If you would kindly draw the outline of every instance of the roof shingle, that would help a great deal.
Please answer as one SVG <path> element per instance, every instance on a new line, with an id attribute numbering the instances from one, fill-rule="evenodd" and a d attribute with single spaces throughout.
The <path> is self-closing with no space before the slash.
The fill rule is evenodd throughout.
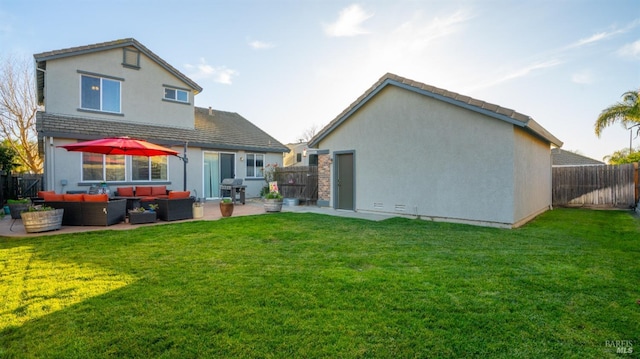
<path id="1" fill-rule="evenodd" d="M 128 136 L 147 140 L 162 145 L 182 145 L 186 140 L 190 146 L 212 149 L 240 150 L 262 152 L 289 152 L 288 148 L 246 119 L 236 113 L 215 110 L 211 110 L 212 115 L 209 115 L 209 109 L 195 107 L 195 128 L 171 127 L 121 121 L 112 121 L 38 112 L 36 125 L 39 138 L 46 136 L 86 140 L 119 136 Z"/>

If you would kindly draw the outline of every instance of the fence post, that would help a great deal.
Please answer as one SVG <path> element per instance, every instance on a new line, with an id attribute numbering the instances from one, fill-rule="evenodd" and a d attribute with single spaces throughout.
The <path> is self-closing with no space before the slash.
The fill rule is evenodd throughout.
<path id="1" fill-rule="evenodd" d="M 639 163 L 637 162 L 633 164 L 634 168 L 634 204 L 637 204 L 640 199 L 639 196 L 639 185 L 640 187 L 639 180 Z"/>

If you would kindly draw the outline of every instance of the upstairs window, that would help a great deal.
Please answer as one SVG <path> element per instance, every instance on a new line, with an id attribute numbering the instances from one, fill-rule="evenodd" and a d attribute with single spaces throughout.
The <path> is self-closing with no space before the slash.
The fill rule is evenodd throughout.
<path id="1" fill-rule="evenodd" d="M 172 101 L 176 101 L 181 102 L 188 103 L 189 99 L 189 95 L 188 91 L 183 90 L 174 88 L 165 87 L 164 90 L 164 99 Z"/>
<path id="2" fill-rule="evenodd" d="M 81 109 L 118 113 L 121 113 L 121 82 L 117 80 L 99 77 L 85 75 L 81 75 Z"/>

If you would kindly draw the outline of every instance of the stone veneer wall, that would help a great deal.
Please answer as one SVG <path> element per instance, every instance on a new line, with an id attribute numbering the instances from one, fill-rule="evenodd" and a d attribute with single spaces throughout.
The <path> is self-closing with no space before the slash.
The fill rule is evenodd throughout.
<path id="1" fill-rule="evenodd" d="M 318 157 L 318 205 L 323 205 L 328 206 L 330 202 L 331 196 L 330 183 L 331 165 L 331 161 L 330 154 L 319 154 Z"/>

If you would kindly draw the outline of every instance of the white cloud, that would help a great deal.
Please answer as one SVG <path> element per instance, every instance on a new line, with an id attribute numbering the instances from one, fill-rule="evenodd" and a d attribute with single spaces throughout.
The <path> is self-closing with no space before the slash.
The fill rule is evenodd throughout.
<path id="1" fill-rule="evenodd" d="M 272 43 L 260 41 L 259 40 L 249 41 L 249 46 L 253 48 L 253 49 L 260 50 L 269 49 L 274 47 L 276 46 Z"/>
<path id="2" fill-rule="evenodd" d="M 393 32 L 390 38 L 392 42 L 404 47 L 408 50 L 418 50 L 422 51 L 427 49 L 427 44 L 436 39 L 456 33 L 461 29 L 461 25 L 474 17 L 468 10 L 459 10 L 454 13 L 445 17 L 437 17 L 430 21 L 424 21 L 422 14 L 418 14 L 410 21 L 404 23 Z"/>
<path id="3" fill-rule="evenodd" d="M 608 31 L 601 32 L 594 34 L 589 37 L 581 39 L 572 44 L 568 45 L 567 48 L 573 48 L 580 47 L 591 44 L 608 39 L 616 35 L 626 33 L 630 31 L 636 27 L 640 25 L 640 19 L 636 19 L 636 20 L 628 24 L 622 28 L 613 28 L 612 30 Z"/>
<path id="4" fill-rule="evenodd" d="M 469 92 L 481 89 L 492 87 L 499 84 L 519 78 L 525 77 L 537 71 L 554 67 L 561 65 L 563 61 L 556 59 L 546 61 L 542 62 L 538 62 L 530 64 L 518 69 L 509 72 L 502 75 L 495 76 L 491 79 L 483 83 L 479 83 L 479 84 L 468 89 Z"/>
<path id="5" fill-rule="evenodd" d="M 324 24 L 324 31 L 328 36 L 337 37 L 344 37 L 355 36 L 370 33 L 362 27 L 363 22 L 372 17 L 373 14 L 366 13 L 364 9 L 358 4 L 354 4 L 340 11 L 337 21 L 331 24 Z"/>
<path id="6" fill-rule="evenodd" d="M 212 79 L 213 81 L 224 84 L 232 84 L 233 77 L 240 74 L 236 71 L 225 66 L 212 66 L 208 64 L 204 58 L 201 58 L 199 64 L 195 65 L 189 64 L 185 64 L 188 74 L 187 76 L 194 80 Z"/>
<path id="7" fill-rule="evenodd" d="M 607 38 L 610 37 L 616 33 L 620 32 L 618 31 L 614 32 L 603 32 L 595 34 L 587 38 L 581 39 L 574 43 L 568 46 L 571 48 L 572 47 L 579 47 L 597 42 Z"/>
<path id="8" fill-rule="evenodd" d="M 617 51 L 617 54 L 622 57 L 634 59 L 640 59 L 640 40 L 638 40 L 634 42 L 626 45 L 621 48 Z"/>
<path id="9" fill-rule="evenodd" d="M 353 76 L 354 69 L 365 78 L 377 78 L 387 72 L 395 73 L 401 76 L 423 80 L 431 84 L 444 86 L 451 83 L 452 76 L 440 70 L 451 65 L 449 61 L 455 52 L 451 47 L 460 39 L 467 24 L 476 15 L 468 9 L 461 9 L 456 11 L 435 17 L 428 18 L 422 11 L 417 12 L 410 18 L 394 26 L 391 31 L 377 32 L 375 36 L 369 37 L 367 42 L 362 42 L 363 49 L 353 47 L 351 56 L 345 60 L 344 68 L 350 71 L 349 76 Z M 359 63 L 357 70 L 353 68 L 353 63 Z"/>
<path id="10" fill-rule="evenodd" d="M 589 84 L 593 83 L 593 75 L 591 71 L 585 70 L 584 71 L 573 73 L 571 77 L 572 82 L 579 84 Z"/>

